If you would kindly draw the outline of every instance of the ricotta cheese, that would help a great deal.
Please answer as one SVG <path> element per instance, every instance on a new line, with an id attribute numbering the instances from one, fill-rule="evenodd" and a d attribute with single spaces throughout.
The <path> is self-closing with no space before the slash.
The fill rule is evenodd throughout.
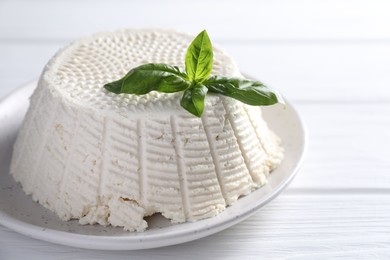
<path id="1" fill-rule="evenodd" d="M 123 30 L 98 34 L 78 40 L 61 50 L 49 61 L 42 74 L 15 144 L 10 171 L 16 181 L 20 182 L 26 194 L 31 194 L 33 199 L 54 212 L 63 220 L 78 219 L 81 224 L 95 224 L 119 226 L 130 231 L 143 231 L 148 227 L 144 217 L 158 212 L 175 223 L 199 220 L 217 215 L 240 197 L 265 184 L 267 175 L 280 164 L 284 153 L 279 139 L 268 127 L 262 117 L 260 108 L 246 105 L 236 100 L 219 95 L 208 94 L 205 101 L 205 112 L 201 118 L 194 117 L 180 106 L 181 93 L 166 94 L 154 92 L 141 96 L 109 93 L 103 88 L 103 84 L 119 79 L 131 69 L 143 63 L 164 63 L 184 67 L 185 52 L 192 39 L 191 35 L 165 30 Z M 214 46 L 213 74 L 241 77 L 239 70 L 231 58 L 220 48 Z"/>

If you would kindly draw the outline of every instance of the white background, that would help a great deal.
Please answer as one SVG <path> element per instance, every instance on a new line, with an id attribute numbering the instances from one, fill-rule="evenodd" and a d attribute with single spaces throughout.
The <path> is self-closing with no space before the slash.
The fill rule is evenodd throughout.
<path id="1" fill-rule="evenodd" d="M 304 166 L 289 188 L 279 197 L 251 218 L 229 229 L 209 237 L 185 244 L 152 250 L 111 252 L 76 249 L 31 239 L 0 226 L 0 259 L 223 259 L 326 259 L 333 258 L 356 259 L 390 259 L 390 6 L 390 1 L 335 1 L 304 0 L 292 1 L 208 0 L 186 1 L 105 1 L 101 0 L 71 1 L 14 1 L 0 0 L 0 99 L 22 84 L 38 77 L 48 59 L 61 47 L 78 38 L 95 32 L 126 27 L 158 27 L 171 28 L 196 34 L 203 29 L 207 30 L 214 43 L 223 46 L 236 60 L 241 70 L 280 90 L 300 111 L 309 131 L 309 148 Z"/>

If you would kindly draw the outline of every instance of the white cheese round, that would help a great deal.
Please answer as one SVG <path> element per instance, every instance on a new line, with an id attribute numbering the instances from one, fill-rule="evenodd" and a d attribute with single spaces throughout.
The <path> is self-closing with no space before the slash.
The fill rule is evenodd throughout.
<path id="1" fill-rule="evenodd" d="M 120 78 L 133 68 L 143 63 L 164 63 L 184 67 L 185 52 L 193 37 L 173 31 L 155 30 L 125 30 L 97 34 L 77 41 L 59 51 L 45 67 L 36 90 L 31 98 L 31 104 L 15 144 L 10 172 L 28 194 L 32 194 L 33 199 L 56 213 L 64 220 L 79 219 L 81 224 L 95 224 L 119 226 L 131 231 L 143 231 L 148 227 L 144 217 L 158 212 L 175 223 L 198 220 L 216 215 L 239 198 L 264 184 L 270 171 L 279 165 L 283 155 L 279 138 L 271 132 L 262 118 L 260 109 L 220 95 L 208 94 L 205 101 L 205 110 L 202 118 L 194 117 L 180 106 L 181 93 L 166 94 L 154 92 L 141 96 L 125 94 L 116 95 L 105 90 L 102 85 Z M 240 77 L 240 73 L 232 59 L 218 47 L 214 46 L 213 74 Z"/>

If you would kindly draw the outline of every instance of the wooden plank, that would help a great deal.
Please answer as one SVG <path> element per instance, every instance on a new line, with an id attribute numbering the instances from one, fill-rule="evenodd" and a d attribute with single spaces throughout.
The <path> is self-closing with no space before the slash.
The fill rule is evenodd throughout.
<path id="1" fill-rule="evenodd" d="M 389 72 L 390 64 L 390 44 L 297 44 L 293 45 L 287 44 L 269 44 L 258 41 L 254 43 L 250 42 L 216 41 L 216 44 L 223 46 L 237 62 L 242 72 L 251 75 L 275 88 L 279 89 L 286 97 L 293 101 L 299 101 L 321 102 L 325 101 L 338 102 L 359 102 L 374 101 L 390 102 L 390 76 Z M 39 76 L 45 64 L 59 48 L 67 44 L 67 41 L 48 41 L 0 42 L 0 90 L 0 96 L 23 83 Z"/>
<path id="2" fill-rule="evenodd" d="M 31 38 L 36 39 L 48 38 L 73 39 L 96 31 L 109 30 L 125 27 L 167 27 L 196 33 L 206 28 L 214 38 L 247 39 L 351 39 L 359 40 L 376 39 L 390 39 L 389 18 L 390 3 L 384 0 L 360 1 L 345 0 L 317 1 L 303 0 L 291 1 L 285 0 L 267 1 L 243 0 L 238 2 L 233 0 L 223 1 L 211 1 L 207 0 L 191 1 L 183 1 L 175 0 L 156 2 L 151 0 L 141 1 L 95 1 L 91 0 L 81 1 L 74 0 L 66 1 L 54 1 L 44 0 L 34 1 L 34 5 L 27 0 L 18 1 L 2 0 L 0 4 L 0 37 L 4 39 L 12 38 L 21 39 Z"/>
<path id="3" fill-rule="evenodd" d="M 390 64 L 390 44 L 326 44 L 321 43 L 307 44 L 263 44 L 259 41 L 252 44 L 234 44 L 224 43 L 224 47 L 234 58 L 243 72 L 258 78 L 262 81 L 280 90 L 285 96 L 297 101 L 345 101 L 364 102 L 368 100 L 380 100 L 390 102 L 390 76 L 389 72 Z"/>
<path id="4" fill-rule="evenodd" d="M 369 191 L 373 189 L 379 189 L 390 190 L 390 162 L 389 158 L 390 132 L 390 103 L 377 104 L 373 103 L 351 103 L 339 104 L 330 102 L 318 104 L 301 104 L 297 106 L 307 126 L 309 147 L 307 153 L 307 158 L 301 171 L 291 185 L 291 189 L 300 189 L 319 190 L 324 189 L 331 190 L 335 189 L 356 190 Z"/>
<path id="5" fill-rule="evenodd" d="M 262 211 L 240 224 L 210 237 L 186 244 L 159 249 L 131 252 L 127 251 L 117 252 L 82 250 L 47 243 L 25 237 L 0 226 L 0 259 L 124 259 L 174 259 L 178 258 L 197 259 L 238 259 L 282 259 L 286 258 L 313 259 L 343 258 L 350 259 L 390 259 L 390 165 L 388 148 L 390 144 L 390 83 L 388 71 L 390 63 L 390 17 L 388 13 L 390 2 L 383 0 L 363 1 L 342 0 L 318 1 L 300 0 L 292 1 L 284 0 L 266 1 L 242 0 L 211 1 L 207 0 L 191 1 L 170 0 L 158 2 L 150 0 L 140 1 L 60 1 L 38 0 L 33 2 L 25 0 L 14 1 L 2 0 L 0 6 L 0 97 L 24 82 L 38 77 L 43 67 L 56 50 L 71 40 L 102 30 L 112 30 L 122 27 L 161 27 L 174 28 L 195 34 L 205 27 L 214 41 L 224 47 L 236 60 L 242 70 L 279 89 L 296 104 L 306 123 L 309 134 L 309 149 L 304 166 L 291 185 L 284 193 Z"/>
<path id="6" fill-rule="evenodd" d="M 363 259 L 380 258 L 385 259 L 390 257 L 390 194 L 377 195 L 357 194 L 346 195 L 329 193 L 321 195 L 300 195 L 286 194 L 281 196 L 250 218 L 239 224 L 226 230 L 206 238 L 180 245 L 157 249 L 133 251 L 97 251 L 76 249 L 52 244 L 28 238 L 8 230 L 0 226 L 0 259 L 30 259 L 35 255 L 39 259 L 50 259 L 54 257 L 60 259 L 63 255 L 68 259 L 121 259 L 130 257 L 134 259 L 179 259 L 184 257 L 188 259 L 235 259 L 239 257 L 269 259 L 325 259 L 334 258 Z"/>

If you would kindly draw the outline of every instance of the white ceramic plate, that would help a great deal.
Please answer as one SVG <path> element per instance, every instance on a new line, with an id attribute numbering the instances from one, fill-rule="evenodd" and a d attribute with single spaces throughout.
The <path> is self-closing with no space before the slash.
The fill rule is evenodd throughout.
<path id="1" fill-rule="evenodd" d="M 127 232 L 120 228 L 106 227 L 96 225 L 90 226 L 79 225 L 77 221 L 63 222 L 54 214 L 35 202 L 21 190 L 21 186 L 15 182 L 9 174 L 9 167 L 13 144 L 29 104 L 29 98 L 36 85 L 36 80 L 22 87 L 0 101 L 0 224 L 25 235 L 35 238 L 55 243 L 82 248 L 116 250 L 129 250 L 159 247 L 182 243 L 200 238 L 218 232 L 246 219 L 277 196 L 287 185 L 292 179 L 300 166 L 305 149 L 305 132 L 301 120 L 289 102 L 285 110 L 280 106 L 263 107 L 264 116 L 272 129 L 282 138 L 285 149 L 285 158 L 282 164 L 269 176 L 269 183 L 247 196 L 240 198 L 233 206 L 229 207 L 218 216 L 192 223 L 172 224 L 161 216 L 153 216 L 148 219 L 149 229 L 142 233 L 135 233 Z"/>

